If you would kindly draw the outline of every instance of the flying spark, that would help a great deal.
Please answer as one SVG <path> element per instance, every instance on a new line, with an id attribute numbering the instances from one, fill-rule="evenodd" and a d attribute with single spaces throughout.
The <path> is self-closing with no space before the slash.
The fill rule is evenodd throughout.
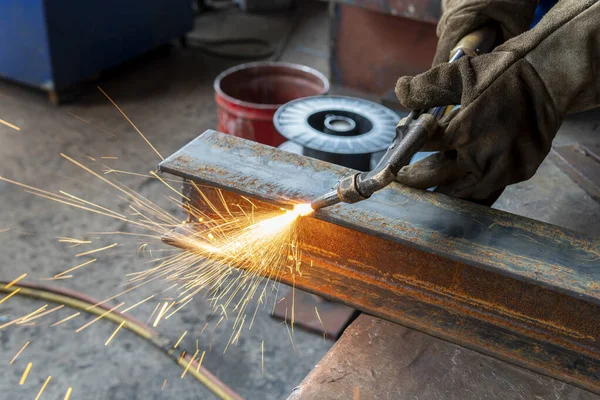
<path id="1" fill-rule="evenodd" d="M 20 288 L 17 288 L 16 290 L 7 295 L 3 298 L 0 300 L 0 304 L 4 303 L 6 301 L 13 296 L 17 294 L 20 290 Z"/>
<path id="2" fill-rule="evenodd" d="M 39 400 L 41 396 L 45 390 L 52 377 L 50 376 L 48 376 L 48 377 L 44 383 L 35 399 L 35 400 Z"/>
<path id="3" fill-rule="evenodd" d="M 12 281 L 8 283 L 5 287 L 5 288 L 9 288 L 11 287 L 23 279 L 27 276 L 27 273 L 24 273 Z"/>
<path id="4" fill-rule="evenodd" d="M 122 115 L 146 142 L 163 161 L 164 159 L 162 156 L 139 129 L 113 100 L 107 93 L 98 86 L 97 88 L 102 92 L 102 93 L 113 105 Z"/>
<path id="5" fill-rule="evenodd" d="M 95 262 L 98 259 L 92 259 L 69 269 L 58 274 L 54 276 L 54 278 L 58 278 L 63 277 L 68 273 L 83 267 Z"/>
<path id="6" fill-rule="evenodd" d="M 32 362 L 29 362 L 24 371 L 20 380 L 19 385 L 23 385 L 25 382 L 30 371 L 32 367 Z"/>
<path id="7" fill-rule="evenodd" d="M 62 276 L 46 278 L 40 278 L 40 280 L 45 281 L 52 281 L 69 279 L 73 277 L 73 275 L 64 275 Z"/>
<path id="8" fill-rule="evenodd" d="M 169 303 L 167 300 L 163 305 L 163 306 L 159 312 L 156 319 L 153 324 L 153 327 L 157 327 L 160 320 L 165 313 L 169 304 Z"/>
<path id="9" fill-rule="evenodd" d="M 151 295 L 146 298 L 123 310 L 122 313 L 125 313 L 133 309 L 151 299 L 155 296 L 153 295 Z"/>
<path id="10" fill-rule="evenodd" d="M 177 347 L 183 339 L 187 333 L 187 331 L 185 331 L 177 341 L 174 345 L 173 348 L 177 348 Z"/>
<path id="11" fill-rule="evenodd" d="M 72 247 L 75 247 L 84 244 L 88 244 L 92 243 L 92 241 L 80 239 L 64 237 L 58 237 L 58 241 L 62 243 L 68 243 L 72 245 Z"/>
<path id="12" fill-rule="evenodd" d="M 58 310 L 64 307 L 64 304 L 61 304 L 51 309 L 40 313 L 35 315 L 35 316 L 28 317 L 27 319 L 19 323 L 19 324 L 23 324 L 25 322 L 30 322 L 34 320 L 38 319 L 49 314 Z"/>
<path id="13" fill-rule="evenodd" d="M 196 371 L 199 371 L 201 367 L 203 360 L 204 357 L 206 352 L 204 350 L 201 355 L 200 359 L 197 365 Z"/>
<path id="14" fill-rule="evenodd" d="M 100 248 L 92 250 L 77 254 L 76 257 L 80 257 L 83 256 L 88 255 L 102 251 L 112 248 L 118 245 L 118 243 L 114 243 L 114 244 Z"/>
<path id="15" fill-rule="evenodd" d="M 105 343 L 105 346 L 109 346 L 108 345 L 116 335 L 119 330 L 125 325 L 126 321 L 124 319 L 121 323 L 115 330 L 109 338 Z"/>
<path id="16" fill-rule="evenodd" d="M 4 120 L 0 119 L 0 124 L 2 124 L 11 128 L 15 130 L 20 131 L 20 129 L 19 127 L 8 122 Z"/>
<path id="17" fill-rule="evenodd" d="M 321 329 L 323 332 L 323 337 L 325 343 L 325 341 L 327 336 L 327 332 L 325 328 L 322 320 L 318 310 L 316 305 L 315 307 L 315 312 L 319 321 L 321 325 Z"/>
<path id="18" fill-rule="evenodd" d="M 193 364 L 195 358 L 198 354 L 199 350 L 196 350 L 194 354 L 190 360 L 188 361 L 187 365 L 182 374 L 180 377 L 182 379 L 184 378 L 191 365 Z"/>
<path id="19" fill-rule="evenodd" d="M 16 354 L 10 362 L 9 364 L 13 364 L 14 362 L 21 354 L 30 343 L 28 340 L 23 346 Z"/>
<path id="20" fill-rule="evenodd" d="M 80 315 L 80 312 L 77 312 L 73 314 L 51 325 L 51 327 L 54 327 L 59 325 L 63 323 Z"/>
<path id="21" fill-rule="evenodd" d="M 75 332 L 78 333 L 80 332 L 94 323 L 103 318 L 108 314 L 111 313 L 124 304 L 126 303 L 122 302 L 121 303 L 114 307 L 106 311 L 94 319 L 77 329 Z"/>

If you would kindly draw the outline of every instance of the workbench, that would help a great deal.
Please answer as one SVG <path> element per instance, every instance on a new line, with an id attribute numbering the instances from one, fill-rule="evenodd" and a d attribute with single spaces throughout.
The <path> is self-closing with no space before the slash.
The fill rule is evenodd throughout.
<path id="1" fill-rule="evenodd" d="M 287 400 L 310 400 L 314 399 L 329 400 L 345 399 L 378 400 L 414 399 L 465 400 L 496 399 L 510 400 L 515 399 L 564 399 L 599 400 L 600 396 L 562 382 L 507 363 L 465 348 L 381 319 L 363 314 L 346 329 L 343 335 L 290 396 Z"/>

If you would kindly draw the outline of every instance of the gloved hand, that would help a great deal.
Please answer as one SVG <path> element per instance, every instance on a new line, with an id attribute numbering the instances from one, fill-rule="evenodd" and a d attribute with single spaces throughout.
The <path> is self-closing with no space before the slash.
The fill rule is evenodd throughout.
<path id="1" fill-rule="evenodd" d="M 437 27 L 438 44 L 433 66 L 448 61 L 450 52 L 463 37 L 479 28 L 492 25 L 498 28 L 498 43 L 502 43 L 509 39 L 526 31 L 530 26 L 537 4 L 537 0 L 442 0 L 443 13 Z"/>
<path id="2" fill-rule="evenodd" d="M 397 175 L 398 182 L 421 188 L 437 186 L 438 191 L 457 197 L 490 204 L 507 185 L 528 179 L 533 175 L 551 148 L 551 143 L 567 111 L 579 111 L 600 105 L 600 2 L 593 0 L 562 0 L 545 16 L 535 28 L 499 46 L 491 53 L 475 57 L 464 57 L 456 62 L 441 64 L 420 76 L 399 78 L 395 91 L 403 106 L 413 109 L 427 109 L 435 106 L 461 104 L 461 108 L 443 118 L 429 148 L 443 151 L 419 162 L 403 168 Z"/>

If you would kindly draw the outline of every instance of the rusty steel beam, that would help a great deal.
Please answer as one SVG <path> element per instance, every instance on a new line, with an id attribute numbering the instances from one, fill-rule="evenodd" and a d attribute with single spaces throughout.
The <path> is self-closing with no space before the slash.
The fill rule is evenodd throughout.
<path id="1" fill-rule="evenodd" d="M 393 184 L 367 200 L 353 205 L 343 204 L 322 210 L 299 221 L 303 253 L 303 274 L 294 278 L 296 287 L 351 306 L 360 310 L 579 386 L 600 394 L 600 239 L 558 227 L 433 193 Z M 159 165 L 159 169 L 206 186 L 223 189 L 227 200 L 233 203 L 246 195 L 264 206 L 283 206 L 300 201 L 309 201 L 334 187 L 340 179 L 352 170 L 208 130 Z M 185 194 L 200 206 L 201 200 L 190 191 Z M 282 281 L 289 284 L 292 278 L 284 274 Z"/>

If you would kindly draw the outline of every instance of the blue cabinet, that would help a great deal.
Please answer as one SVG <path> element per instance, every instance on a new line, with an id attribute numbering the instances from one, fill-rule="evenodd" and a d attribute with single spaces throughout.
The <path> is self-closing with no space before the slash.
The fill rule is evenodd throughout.
<path id="1" fill-rule="evenodd" d="M 193 13 L 191 0 L 0 0 L 0 76 L 52 92 L 58 92 L 99 72 L 184 35 L 193 28 Z"/>

